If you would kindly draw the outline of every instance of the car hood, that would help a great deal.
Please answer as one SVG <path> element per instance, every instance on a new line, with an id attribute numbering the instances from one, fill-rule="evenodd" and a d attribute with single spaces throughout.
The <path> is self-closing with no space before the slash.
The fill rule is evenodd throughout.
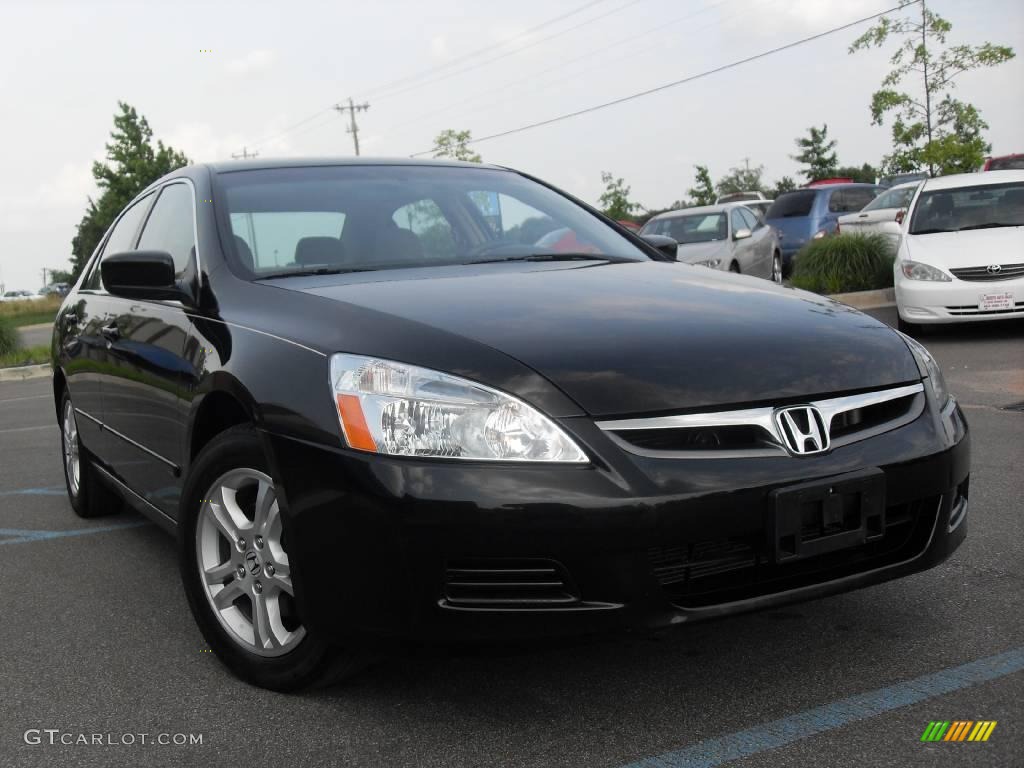
<path id="1" fill-rule="evenodd" d="M 1020 263 L 1024 258 L 1024 227 L 1003 227 L 999 228 L 904 236 L 905 257 L 945 269 L 999 264 Z"/>
<path id="2" fill-rule="evenodd" d="M 278 281 L 279 287 L 302 291 L 364 309 L 368 319 L 384 315 L 409 321 L 409 334 L 426 325 L 494 348 L 548 378 L 587 412 L 596 416 L 648 413 L 783 400 L 892 385 L 919 379 L 917 366 L 903 339 L 885 324 L 830 299 L 752 278 L 670 262 L 588 263 L 507 264 L 402 270 Z"/>
<path id="3" fill-rule="evenodd" d="M 699 243 L 680 244 L 677 250 L 677 260 L 683 263 L 692 264 L 717 258 L 723 258 L 729 249 L 726 241 L 718 241 Z"/>

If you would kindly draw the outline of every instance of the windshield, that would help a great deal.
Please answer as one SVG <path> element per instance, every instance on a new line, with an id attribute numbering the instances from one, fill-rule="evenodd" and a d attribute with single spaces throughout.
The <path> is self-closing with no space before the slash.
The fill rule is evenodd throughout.
<path id="1" fill-rule="evenodd" d="M 237 263 L 255 279 L 281 275 L 448 265 L 558 256 L 615 260 L 647 260 L 647 255 L 611 227 L 575 203 L 548 188 L 512 172 L 482 168 L 353 165 L 222 172 L 218 177 Z"/>
<path id="2" fill-rule="evenodd" d="M 1024 182 L 967 187 L 922 192 L 915 207 L 909 230 L 911 235 L 975 229 L 1016 226 L 1024 226 Z"/>
<path id="3" fill-rule="evenodd" d="M 644 234 L 666 235 L 673 238 L 681 245 L 708 242 L 727 239 L 728 234 L 726 217 L 724 213 L 717 212 L 676 216 L 656 220 L 648 223 L 644 228 Z"/>
<path id="4" fill-rule="evenodd" d="M 880 195 L 862 209 L 864 211 L 907 208 L 916 190 L 916 184 L 915 186 L 896 189 L 892 189 Z"/>
<path id="5" fill-rule="evenodd" d="M 997 170 L 1024 170 L 1024 155 L 1011 156 L 992 158 L 989 162 L 986 170 L 992 171 Z"/>
<path id="6" fill-rule="evenodd" d="M 816 190 L 798 190 L 780 195 L 768 210 L 765 217 L 769 219 L 778 218 L 787 218 L 809 216 L 817 194 Z"/>

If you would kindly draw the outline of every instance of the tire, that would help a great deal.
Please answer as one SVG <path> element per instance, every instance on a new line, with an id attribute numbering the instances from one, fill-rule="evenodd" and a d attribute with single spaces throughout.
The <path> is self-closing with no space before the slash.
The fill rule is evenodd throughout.
<path id="1" fill-rule="evenodd" d="M 60 422 L 61 436 L 62 462 L 69 501 L 74 513 L 80 518 L 94 518 L 117 513 L 123 508 L 123 500 L 106 485 L 93 466 L 92 457 L 82 445 L 78 434 L 77 421 L 69 392 L 65 389 L 61 402 L 61 418 Z"/>
<path id="2" fill-rule="evenodd" d="M 184 588 L 192 613 L 207 643 L 221 661 L 239 677 L 253 685 L 278 691 L 292 691 L 316 685 L 326 685 L 358 672 L 365 664 L 365 659 L 342 651 L 305 628 L 296 612 L 290 562 L 284 547 L 286 522 L 278 504 L 269 465 L 256 430 L 248 424 L 222 432 L 203 449 L 192 466 L 183 490 L 179 515 L 179 564 Z M 216 580 L 204 578 L 201 573 L 216 570 Z"/>
<path id="3" fill-rule="evenodd" d="M 737 274 L 740 274 L 741 272 L 740 268 L 737 262 L 733 261 L 729 267 L 729 272 Z"/>
<path id="4" fill-rule="evenodd" d="M 775 284 L 782 284 L 783 278 L 783 263 L 781 255 L 778 251 L 773 252 L 772 272 L 770 278 Z"/>
<path id="5" fill-rule="evenodd" d="M 898 330 L 908 335 L 915 337 L 919 337 L 927 335 L 930 329 L 926 326 L 905 321 L 898 315 L 897 326 Z"/>

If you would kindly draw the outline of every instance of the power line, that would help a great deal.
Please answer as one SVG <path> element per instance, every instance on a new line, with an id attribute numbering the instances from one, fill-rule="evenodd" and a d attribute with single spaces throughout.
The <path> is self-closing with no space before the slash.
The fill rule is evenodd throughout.
<path id="1" fill-rule="evenodd" d="M 828 36 L 903 9 L 922 0 L 909 0 L 899 5 L 888 9 L 792 42 L 697 74 L 600 104 L 515 128 L 469 140 L 465 144 L 476 144 L 556 123 L 631 101 L 710 76 Z M 432 153 L 438 150 L 436 146 L 430 149 L 411 154 L 410 157 L 416 157 Z"/>
<path id="2" fill-rule="evenodd" d="M 419 80 L 435 72 L 450 68 L 481 55 L 492 52 L 497 48 L 504 47 L 529 36 L 542 29 L 586 10 L 608 0 L 592 0 L 570 11 L 540 23 L 509 39 L 494 45 L 489 45 L 475 50 L 456 58 L 414 74 L 374 87 L 363 93 L 367 96 L 375 95 L 399 85 L 403 85 L 411 81 Z"/>
<path id="3" fill-rule="evenodd" d="M 437 83 L 520 53 L 548 41 L 569 33 L 640 3 L 645 0 L 631 0 L 625 4 L 600 15 L 592 17 L 576 25 L 533 41 L 513 50 L 429 80 L 405 87 L 377 97 L 378 102 L 381 98 L 390 98 Z"/>
<path id="4" fill-rule="evenodd" d="M 599 49 L 589 51 L 579 56 L 522 77 L 476 93 L 469 97 L 436 110 L 419 115 L 414 119 L 400 123 L 384 133 L 382 137 L 390 137 L 409 125 L 422 124 L 423 119 L 446 113 L 452 109 L 473 102 L 483 96 L 492 96 L 497 92 L 505 94 L 506 89 L 528 82 L 534 85 L 538 79 L 552 72 L 564 72 L 566 67 L 595 56 L 602 56 L 601 64 L 605 65 L 637 56 L 631 50 L 626 55 L 609 59 L 606 54 L 610 49 L 644 38 L 648 38 L 651 34 L 728 4 L 736 0 L 718 0 L 718 2 L 704 6 L 696 11 L 646 29 L 640 33 L 603 45 Z M 571 74 L 544 84 L 541 89 L 577 76 Z M 505 95 L 497 104 L 503 106 L 509 102 Z M 712 25 L 708 25 L 695 31 L 701 31 Z M 733 13 L 727 20 L 735 17 Z"/>
<path id="5" fill-rule="evenodd" d="M 358 134 L 359 130 L 356 119 L 356 112 L 367 111 L 370 107 L 369 103 L 365 103 L 356 105 L 350 96 L 347 105 L 335 104 L 333 109 L 342 114 L 347 111 L 350 117 L 350 124 L 345 130 L 352 134 L 354 143 L 355 155 L 359 157 L 360 153 Z"/>

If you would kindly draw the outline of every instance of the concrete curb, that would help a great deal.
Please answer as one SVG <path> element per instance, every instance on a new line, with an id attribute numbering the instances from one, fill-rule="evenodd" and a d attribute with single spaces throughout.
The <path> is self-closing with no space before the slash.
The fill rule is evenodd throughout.
<path id="1" fill-rule="evenodd" d="M 14 329 L 20 332 L 21 331 L 29 331 L 50 329 L 54 326 L 52 322 L 47 323 L 35 324 L 19 326 Z"/>
<path id="2" fill-rule="evenodd" d="M 9 381 L 22 381 L 32 379 L 42 378 L 51 376 L 51 366 L 47 364 L 41 365 L 19 366 L 3 368 L 0 368 L 0 382 Z"/>
<path id="3" fill-rule="evenodd" d="M 855 308 L 860 309 L 871 309 L 895 306 L 895 295 L 894 288 L 888 288 L 879 290 L 861 291 L 829 295 L 828 297 Z"/>

